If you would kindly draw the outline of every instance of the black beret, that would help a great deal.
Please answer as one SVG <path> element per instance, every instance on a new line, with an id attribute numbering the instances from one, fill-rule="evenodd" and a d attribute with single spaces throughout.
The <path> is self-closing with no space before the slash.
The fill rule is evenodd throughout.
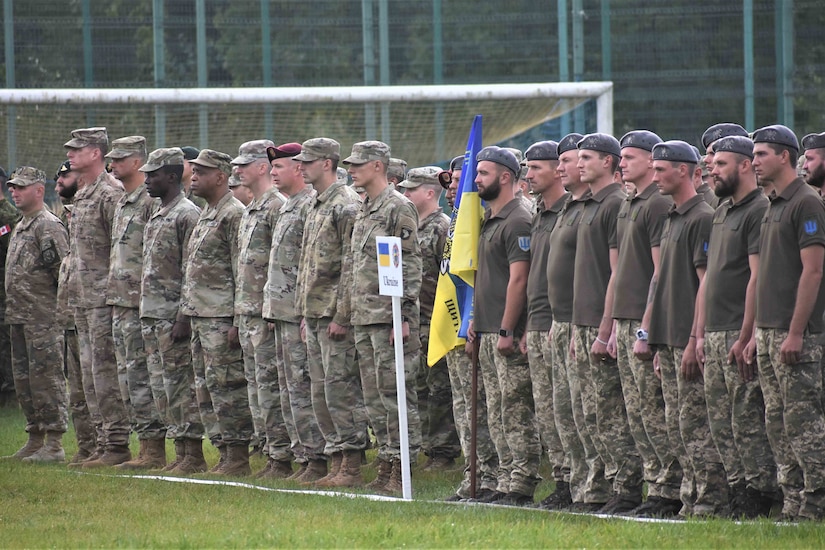
<path id="1" fill-rule="evenodd" d="M 66 159 L 60 166 L 57 171 L 55 176 L 55 180 L 59 178 L 61 176 L 66 173 L 71 172 L 71 168 L 70 161 Z"/>
<path id="2" fill-rule="evenodd" d="M 489 161 L 503 166 L 511 171 L 514 175 L 518 175 L 520 171 L 520 167 L 519 162 L 513 153 L 506 149 L 495 146 L 489 146 L 482 149 L 478 154 L 476 158 L 476 162 L 485 161 Z"/>
<path id="3" fill-rule="evenodd" d="M 184 146 L 180 148 L 182 149 L 184 155 L 184 159 L 188 161 L 193 160 L 197 158 L 200 152 L 197 148 L 190 146 Z"/>
<path id="4" fill-rule="evenodd" d="M 558 144 L 556 141 L 540 141 L 533 144 L 526 150 L 525 157 L 527 161 L 536 160 L 558 160 Z"/>
<path id="5" fill-rule="evenodd" d="M 559 143 L 557 150 L 559 156 L 563 153 L 572 150 L 576 150 L 578 142 L 584 137 L 582 134 L 576 133 L 570 133 L 563 138 Z"/>
<path id="6" fill-rule="evenodd" d="M 601 133 L 593 133 L 585 136 L 578 142 L 577 147 L 580 150 L 584 149 L 596 151 L 613 155 L 617 157 L 621 157 L 621 146 L 616 138 L 607 134 Z"/>
<path id="7" fill-rule="evenodd" d="M 714 153 L 727 152 L 735 153 L 743 155 L 753 159 L 753 141 L 746 136 L 728 136 L 721 138 L 714 143 Z"/>
<path id="8" fill-rule="evenodd" d="M 755 131 L 752 138 L 754 143 L 773 143 L 792 148 L 799 152 L 799 144 L 796 136 L 788 127 L 781 125 L 771 125 L 759 129 Z"/>
<path id="9" fill-rule="evenodd" d="M 670 140 L 655 145 L 653 149 L 653 160 L 663 160 L 675 162 L 683 162 L 693 164 L 697 164 L 699 161 L 693 146 L 681 140 Z"/>
<path id="10" fill-rule="evenodd" d="M 747 137 L 748 135 L 747 131 L 740 125 L 733 123 L 719 123 L 709 127 L 702 135 L 702 143 L 706 150 L 708 146 L 723 137 L 732 136 L 740 136 Z"/>
<path id="11" fill-rule="evenodd" d="M 620 143 L 621 148 L 630 147 L 651 151 L 655 145 L 662 142 L 662 139 L 655 133 L 645 130 L 636 130 L 627 133 L 621 138 Z"/>
<path id="12" fill-rule="evenodd" d="M 802 138 L 802 146 L 805 150 L 825 148 L 825 132 L 818 134 L 811 133 Z"/>
<path id="13" fill-rule="evenodd" d="M 452 171 L 461 169 L 463 165 L 464 160 L 464 156 L 462 155 L 463 156 L 458 156 L 452 159 L 450 163 L 449 169 Z"/>

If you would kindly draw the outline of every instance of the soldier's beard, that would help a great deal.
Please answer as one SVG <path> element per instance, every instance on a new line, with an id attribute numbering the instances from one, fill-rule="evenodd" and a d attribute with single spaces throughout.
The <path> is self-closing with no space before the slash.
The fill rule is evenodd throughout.
<path id="1" fill-rule="evenodd" d="M 817 188 L 822 188 L 825 183 L 825 169 L 821 163 L 812 172 L 807 175 L 806 179 L 806 183 L 811 186 Z"/>

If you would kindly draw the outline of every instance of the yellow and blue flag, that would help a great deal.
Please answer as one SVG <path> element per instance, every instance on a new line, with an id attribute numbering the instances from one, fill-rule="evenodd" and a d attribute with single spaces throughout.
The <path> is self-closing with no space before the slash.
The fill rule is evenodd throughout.
<path id="1" fill-rule="evenodd" d="M 378 244 L 378 257 L 379 265 L 383 267 L 390 267 L 390 258 L 389 243 L 382 242 Z"/>

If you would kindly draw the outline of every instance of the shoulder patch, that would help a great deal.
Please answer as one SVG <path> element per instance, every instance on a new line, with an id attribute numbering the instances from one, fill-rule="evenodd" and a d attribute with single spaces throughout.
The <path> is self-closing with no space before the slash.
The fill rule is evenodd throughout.
<path id="1" fill-rule="evenodd" d="M 818 222 L 814 219 L 809 219 L 804 222 L 804 230 L 807 235 L 815 235 L 818 230 Z"/>
<path id="2" fill-rule="evenodd" d="M 46 243 L 45 243 L 41 249 L 41 258 L 45 265 L 49 266 L 53 265 L 59 261 L 59 256 L 54 242 L 50 240 Z"/>
<path id="3" fill-rule="evenodd" d="M 526 252 L 530 251 L 530 244 L 531 238 L 528 234 L 527 236 L 518 236 L 518 245 L 520 249 Z"/>
<path id="4" fill-rule="evenodd" d="M 408 240 L 412 234 L 412 230 L 408 228 L 404 227 L 402 227 L 399 235 L 402 240 Z"/>
<path id="5" fill-rule="evenodd" d="M 708 241 L 704 241 L 703 244 L 703 250 L 705 254 L 707 254 L 709 245 Z"/>

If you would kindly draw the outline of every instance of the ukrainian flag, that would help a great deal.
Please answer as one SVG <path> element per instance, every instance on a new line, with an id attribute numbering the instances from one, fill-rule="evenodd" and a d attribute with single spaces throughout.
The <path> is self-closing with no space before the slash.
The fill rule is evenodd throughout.
<path id="1" fill-rule="evenodd" d="M 378 256 L 379 266 L 384 267 L 390 267 L 390 259 L 389 244 L 384 242 L 378 244 Z"/>

